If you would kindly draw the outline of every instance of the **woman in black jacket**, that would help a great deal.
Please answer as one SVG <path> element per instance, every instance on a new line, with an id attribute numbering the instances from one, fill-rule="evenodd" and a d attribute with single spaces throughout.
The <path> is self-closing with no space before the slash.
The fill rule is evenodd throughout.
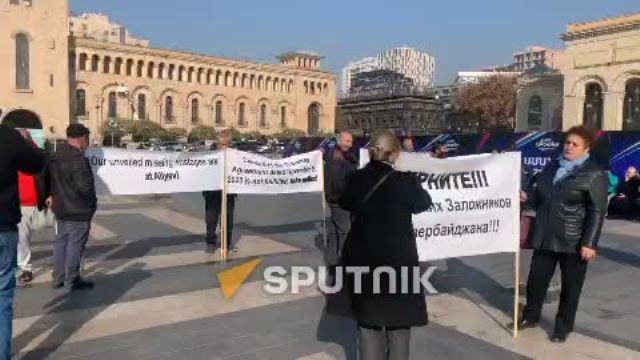
<path id="1" fill-rule="evenodd" d="M 608 178 L 606 172 L 589 157 L 589 149 L 595 138 L 593 132 L 580 126 L 572 128 L 567 132 L 563 153 L 559 160 L 550 164 L 539 176 L 536 189 L 529 194 L 521 193 L 522 200 L 526 200 L 537 212 L 532 241 L 534 251 L 527 286 L 527 302 L 519 327 L 524 328 L 534 327 L 539 320 L 544 299 L 551 279 L 558 263 L 561 270 L 561 292 L 554 333 L 551 337 L 551 342 L 562 343 L 573 329 L 575 317 L 588 263 L 594 259 L 607 207 L 607 190 Z"/>
<path id="2" fill-rule="evenodd" d="M 401 293 L 402 280 L 413 285 L 413 269 L 419 266 L 418 256 L 412 222 L 412 215 L 427 210 L 431 204 L 431 199 L 414 174 L 396 172 L 392 167 L 400 152 L 400 142 L 391 132 L 384 131 L 374 136 L 369 149 L 371 162 L 364 168 L 353 173 L 349 178 L 339 204 L 351 213 L 352 226 L 343 249 L 342 264 L 347 267 L 352 266 L 367 267 L 368 273 L 363 275 L 360 290 L 354 282 L 355 276 L 348 276 L 347 281 L 351 291 L 352 306 L 358 325 L 358 340 L 359 360 L 379 359 L 402 360 L 409 358 L 410 327 L 427 325 L 426 301 L 422 289 L 414 289 L 409 285 L 409 292 Z M 383 276 L 377 290 L 373 278 L 374 270 L 384 268 L 394 270 L 395 275 Z M 395 278 L 397 287 L 394 292 L 390 281 L 391 276 Z M 402 268 L 406 268 L 408 275 L 401 279 Z"/>

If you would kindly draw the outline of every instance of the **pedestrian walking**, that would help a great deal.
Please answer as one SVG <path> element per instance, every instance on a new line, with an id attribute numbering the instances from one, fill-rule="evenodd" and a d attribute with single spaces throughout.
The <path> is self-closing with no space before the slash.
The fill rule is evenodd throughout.
<path id="1" fill-rule="evenodd" d="M 432 201 L 415 174 L 394 171 L 393 164 L 398 158 L 401 148 L 398 139 L 390 131 L 383 131 L 374 136 L 369 149 L 371 162 L 364 168 L 355 172 L 348 180 L 340 201 L 342 208 L 350 212 L 352 218 L 351 229 L 345 243 L 341 263 L 346 267 L 364 267 L 368 271 L 363 275 L 359 293 L 353 276 L 346 277 L 350 292 L 353 311 L 357 324 L 358 351 L 360 360 L 408 360 L 409 356 L 411 327 L 426 325 L 428 320 L 425 297 L 422 289 L 411 289 L 406 292 L 378 283 L 378 292 L 376 292 L 376 281 L 372 275 L 379 268 L 391 268 L 397 276 L 393 284 L 415 284 L 417 276 L 413 270 L 419 266 L 417 247 L 413 232 L 412 215 L 426 211 L 431 205 Z M 401 279 L 403 273 L 410 279 Z M 406 274 L 401 268 L 407 268 Z"/>
<path id="2" fill-rule="evenodd" d="M 527 283 L 527 301 L 519 327 L 523 329 L 536 326 L 539 320 L 544 300 L 552 277 L 559 263 L 561 272 L 561 285 L 560 300 L 553 334 L 549 340 L 556 343 L 563 343 L 573 330 L 578 305 L 588 265 L 595 257 L 607 206 L 607 174 L 590 156 L 589 149 L 595 138 L 595 134 L 591 130 L 578 126 L 568 130 L 562 156 L 544 169 L 537 180 L 537 187 L 529 193 L 522 192 L 520 197 L 535 209 L 536 215 L 532 241 L 534 251 Z"/>
<path id="3" fill-rule="evenodd" d="M 20 202 L 18 178 L 18 172 L 33 175 L 42 171 L 45 157 L 15 130 L 0 124 L 0 258 L 0 360 L 9 360 L 11 356 L 12 322 L 13 318 L 13 302 L 16 283 L 15 273 L 17 258 L 17 247 L 19 240 L 18 225 L 21 220 Z"/>
<path id="4" fill-rule="evenodd" d="M 67 138 L 66 142 L 58 147 L 56 152 L 52 155 L 48 171 L 51 179 L 51 197 L 49 202 L 57 220 L 57 233 L 54 243 L 54 259 L 52 288 L 62 288 L 65 283 L 73 290 L 92 289 L 95 283 L 83 279 L 80 272 L 81 261 L 84 256 L 91 226 L 91 222 L 97 208 L 97 199 L 95 190 L 94 177 L 88 160 L 84 154 L 89 145 L 89 130 L 81 124 L 70 124 L 66 131 Z"/>
<path id="5" fill-rule="evenodd" d="M 31 242 L 31 234 L 39 217 L 46 208 L 46 195 L 47 191 L 45 187 L 44 171 L 34 175 L 22 172 L 19 172 L 18 176 L 19 180 L 19 190 L 21 213 L 22 217 L 18 227 L 19 239 L 17 253 L 17 265 L 20 270 L 19 279 L 21 283 L 30 283 L 33 279 L 30 244 Z M 28 130 L 22 129 L 19 133 L 32 145 L 33 149 L 38 147 L 32 139 Z"/>

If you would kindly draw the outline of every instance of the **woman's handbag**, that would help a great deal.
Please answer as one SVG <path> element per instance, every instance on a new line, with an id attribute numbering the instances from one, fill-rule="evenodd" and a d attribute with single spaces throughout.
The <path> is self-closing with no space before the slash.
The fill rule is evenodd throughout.
<path id="1" fill-rule="evenodd" d="M 523 213 L 521 213 L 520 218 L 520 249 L 533 249 L 532 237 L 533 231 L 533 225 L 535 218 L 530 215 L 526 215 Z"/>

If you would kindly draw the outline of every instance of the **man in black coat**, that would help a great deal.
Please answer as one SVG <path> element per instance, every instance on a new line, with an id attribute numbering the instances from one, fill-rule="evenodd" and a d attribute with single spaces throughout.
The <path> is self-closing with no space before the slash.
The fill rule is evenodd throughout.
<path id="1" fill-rule="evenodd" d="M 0 261 L 0 358 L 7 359 L 11 356 L 12 323 L 13 313 L 13 300 L 16 283 L 15 277 L 18 237 L 17 225 L 21 219 L 21 214 L 18 189 L 18 171 L 33 175 L 41 171 L 44 164 L 44 155 L 36 149 L 15 130 L 0 124 Z"/>
<path id="2" fill-rule="evenodd" d="M 67 141 L 58 147 L 56 153 L 52 156 L 49 167 L 51 182 L 51 198 L 50 203 L 57 220 L 57 234 L 54 244 L 54 262 L 52 287 L 61 288 L 66 281 L 72 290 L 91 289 L 95 284 L 82 278 L 80 272 L 80 264 L 85 252 L 86 244 L 88 240 L 92 219 L 97 208 L 97 200 L 94 182 L 94 177 L 88 159 L 83 155 L 89 144 L 89 130 L 81 124 L 70 124 L 67 129 Z"/>
<path id="3" fill-rule="evenodd" d="M 328 260 L 330 264 L 335 264 L 338 260 L 345 240 L 348 234 L 351 220 L 349 212 L 343 209 L 339 204 L 339 200 L 343 192 L 346 185 L 347 177 L 352 173 L 357 170 L 357 160 L 351 151 L 353 143 L 353 135 L 346 130 L 338 134 L 336 146 L 324 154 L 324 176 L 325 198 L 329 206 L 331 219 L 332 231 L 328 237 L 329 258 Z"/>
<path id="4" fill-rule="evenodd" d="M 222 213 L 222 190 L 215 191 L 204 191 L 203 195 L 205 202 L 205 222 L 206 226 L 205 245 L 205 253 L 214 253 L 217 247 L 221 247 L 221 240 L 219 243 L 216 232 Z M 226 205 L 227 211 L 227 248 L 232 252 L 236 252 L 237 248 L 233 243 L 233 231 L 236 194 L 227 194 L 227 201 Z M 231 147 L 232 138 L 229 131 L 223 131 L 218 133 L 217 138 L 217 142 L 215 149 L 220 150 L 224 150 Z"/>

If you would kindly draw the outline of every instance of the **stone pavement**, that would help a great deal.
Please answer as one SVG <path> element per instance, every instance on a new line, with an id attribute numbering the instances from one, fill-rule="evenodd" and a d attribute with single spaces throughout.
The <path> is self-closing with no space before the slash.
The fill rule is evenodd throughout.
<path id="1" fill-rule="evenodd" d="M 33 245 L 35 282 L 17 291 L 15 304 L 14 349 L 16 359 L 313 359 L 355 359 L 355 325 L 342 315 L 347 307 L 341 298 L 326 298 L 314 287 L 307 287 L 297 294 L 270 295 L 263 290 L 262 270 L 267 266 L 322 265 L 321 211 L 318 196 L 300 195 L 277 197 L 241 197 L 237 209 L 237 232 L 239 250 L 226 264 L 219 263 L 217 256 L 203 253 L 202 199 L 197 193 L 171 196 L 139 197 L 118 197 L 103 199 L 95 220 L 83 273 L 97 282 L 95 290 L 71 293 L 49 288 L 52 228 L 38 232 Z M 565 345 L 553 345 L 546 340 L 552 325 L 555 308 L 553 298 L 545 308 L 542 328 L 525 330 L 515 342 L 505 325 L 511 321 L 513 301 L 513 255 L 503 254 L 435 262 L 439 269 L 431 279 L 440 294 L 427 297 L 431 325 L 412 331 L 412 359 L 640 359 L 639 309 L 640 287 L 637 278 L 640 259 L 640 224 L 608 221 L 598 261 L 590 267 L 575 331 Z M 260 257 L 262 263 L 231 301 L 222 296 L 215 273 Z M 523 253 L 522 277 L 527 275 L 529 254 Z"/>

